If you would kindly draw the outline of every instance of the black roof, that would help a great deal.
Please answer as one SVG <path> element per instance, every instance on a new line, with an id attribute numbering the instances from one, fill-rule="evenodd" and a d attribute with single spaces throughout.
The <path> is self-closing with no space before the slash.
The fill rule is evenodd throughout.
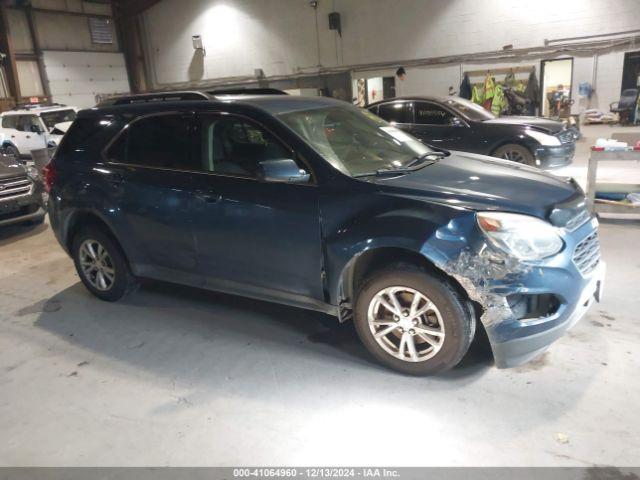
<path id="1" fill-rule="evenodd" d="M 431 101 L 435 102 L 444 103 L 448 99 L 452 97 L 446 96 L 448 97 L 431 96 L 402 96 L 398 97 L 389 98 L 378 101 L 371 104 L 367 105 L 366 109 L 367 108 L 394 101 L 421 101 L 419 100 L 427 101 Z"/>
<path id="2" fill-rule="evenodd" d="M 348 102 L 325 97 L 312 97 L 274 94 L 264 95 L 250 95 L 244 94 L 234 95 L 226 94 L 219 97 L 213 96 L 203 92 L 170 92 L 166 94 L 149 94 L 115 98 L 80 112 L 80 116 L 91 116 L 95 114 L 133 115 L 152 113 L 157 111 L 178 110 L 183 110 L 187 107 L 197 110 L 204 109 L 209 109 L 213 106 L 223 107 L 234 104 L 257 108 L 271 114 L 276 114 L 320 108 L 331 106 L 350 106 Z"/>

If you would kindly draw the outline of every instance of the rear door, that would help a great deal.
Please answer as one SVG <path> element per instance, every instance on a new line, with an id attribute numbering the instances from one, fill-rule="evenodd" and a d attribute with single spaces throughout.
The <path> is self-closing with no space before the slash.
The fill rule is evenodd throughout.
<path id="1" fill-rule="evenodd" d="M 469 128 L 466 123 L 454 115 L 447 109 L 435 103 L 426 101 L 415 101 L 414 107 L 415 120 L 410 132 L 425 143 L 440 148 L 456 150 L 464 150 L 465 138 L 468 132 Z"/>
<path id="2" fill-rule="evenodd" d="M 136 252 L 136 263 L 142 275 L 191 284 L 201 283 L 196 272 L 196 256 L 191 228 L 192 214 L 191 208 L 194 194 L 193 170 L 198 168 L 191 163 L 193 159 L 190 149 L 193 131 L 193 115 L 189 113 L 173 112 L 164 112 L 146 116 L 135 120 L 121 133 L 106 151 L 108 167 L 104 172 L 99 172 L 110 190 L 109 198 L 119 210 L 118 218 L 127 234 L 121 241 L 127 244 L 124 249 Z"/>
<path id="3" fill-rule="evenodd" d="M 310 299 L 322 299 L 321 277 L 322 259 L 317 188 L 313 182 L 306 184 L 273 183 L 260 180 L 258 174 L 259 162 L 266 160 L 295 159 L 301 168 L 309 169 L 297 159 L 295 153 L 265 127 L 246 117 L 225 113 L 201 114 L 197 122 L 199 134 L 199 149 L 204 173 L 196 177 L 198 196 L 195 201 L 194 233 L 199 267 L 211 288 L 231 291 L 297 303 L 308 303 Z"/>

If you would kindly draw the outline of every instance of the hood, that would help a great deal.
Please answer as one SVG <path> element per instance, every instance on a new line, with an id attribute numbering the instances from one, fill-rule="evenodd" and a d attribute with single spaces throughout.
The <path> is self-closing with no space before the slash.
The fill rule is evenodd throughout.
<path id="1" fill-rule="evenodd" d="M 0 155 L 0 179 L 14 177 L 20 175 L 27 173 L 26 172 L 25 168 L 17 161 L 13 157 L 2 155 Z"/>
<path id="2" fill-rule="evenodd" d="M 561 122 L 540 117 L 526 116 L 507 116 L 494 119 L 482 121 L 485 124 L 510 125 L 517 125 L 539 129 L 555 134 L 563 130 L 564 126 Z"/>
<path id="3" fill-rule="evenodd" d="M 570 179 L 551 175 L 535 168 L 496 158 L 460 152 L 451 152 L 450 156 L 413 172 L 396 177 L 374 177 L 373 182 L 384 188 L 387 193 L 398 194 L 426 199 L 447 205 L 475 210 L 495 210 L 522 213 L 545 218 L 553 205 L 583 195 L 579 187 Z"/>

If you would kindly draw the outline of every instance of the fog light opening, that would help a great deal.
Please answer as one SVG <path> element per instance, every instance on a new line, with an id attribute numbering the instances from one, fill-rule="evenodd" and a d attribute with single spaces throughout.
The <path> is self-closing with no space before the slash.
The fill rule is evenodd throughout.
<path id="1" fill-rule="evenodd" d="M 514 294 L 507 297 L 508 304 L 514 316 L 518 320 L 526 320 L 544 318 L 552 316 L 557 313 L 560 306 L 560 301 L 555 295 L 551 294 Z"/>

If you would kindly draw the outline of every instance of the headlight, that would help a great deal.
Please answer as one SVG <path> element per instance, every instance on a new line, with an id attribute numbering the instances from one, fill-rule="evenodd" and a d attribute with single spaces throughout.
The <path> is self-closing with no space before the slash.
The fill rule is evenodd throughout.
<path id="1" fill-rule="evenodd" d="M 563 248 L 563 242 L 552 225 L 532 216 L 508 213 L 494 212 L 479 212 L 476 218 L 481 229 L 494 246 L 522 260 L 539 260 L 557 253 Z"/>
<path id="2" fill-rule="evenodd" d="M 34 181 L 39 179 L 40 177 L 40 175 L 37 169 L 32 166 L 27 166 L 26 169 L 27 170 L 27 174 L 30 178 L 34 180 Z"/>
<path id="3" fill-rule="evenodd" d="M 533 130 L 525 130 L 525 133 L 537 141 L 544 146 L 561 146 L 560 140 L 556 137 L 539 131 Z"/>

